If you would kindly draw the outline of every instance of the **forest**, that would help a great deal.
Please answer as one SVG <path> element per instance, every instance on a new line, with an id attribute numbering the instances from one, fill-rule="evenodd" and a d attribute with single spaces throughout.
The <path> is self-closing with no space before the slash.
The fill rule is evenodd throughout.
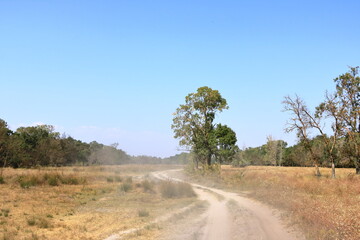
<path id="1" fill-rule="evenodd" d="M 81 165 L 113 165 L 134 163 L 135 164 L 167 164 L 184 163 L 184 159 L 175 157 L 171 158 L 161 158 L 146 156 L 130 156 L 124 151 L 118 148 L 118 144 L 115 143 L 109 146 L 93 141 L 89 143 L 78 140 L 55 131 L 53 126 L 49 125 L 42 125 L 26 127 L 21 127 L 14 131 L 10 130 L 5 120 L 0 119 L 0 163 L 2 167 L 25 168 L 45 166 L 58 166 Z"/>

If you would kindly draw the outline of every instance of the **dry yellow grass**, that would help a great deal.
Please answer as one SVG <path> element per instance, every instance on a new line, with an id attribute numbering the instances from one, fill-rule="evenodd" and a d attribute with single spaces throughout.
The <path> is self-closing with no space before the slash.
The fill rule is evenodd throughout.
<path id="1" fill-rule="evenodd" d="M 194 201 L 194 198 L 168 199 L 162 197 L 158 191 L 152 192 L 144 191 L 141 185 L 142 177 L 152 171 L 166 169 L 170 166 L 142 165 L 121 166 L 71 167 L 35 169 L 5 169 L 4 174 L 5 184 L 0 184 L 0 239 L 102 239 L 114 233 L 127 229 L 144 226 L 155 218 L 175 209 L 183 207 Z M 153 228 L 146 228 L 138 235 L 152 240 L 157 236 L 159 229 Z M 65 181 L 54 184 L 48 181 L 49 176 L 61 175 L 64 179 L 70 178 L 79 179 L 69 183 Z M 21 186 L 18 179 L 34 179 L 35 177 L 37 182 L 35 186 Z M 131 185 L 131 189 L 125 192 L 121 187 L 125 183 Z M 139 216 L 140 209 L 148 212 L 148 216 Z"/>
<path id="2" fill-rule="evenodd" d="M 253 166 L 244 168 L 232 168 L 228 166 L 222 166 L 221 176 L 209 174 L 206 178 L 214 185 L 245 193 L 250 197 L 260 200 L 286 211 L 294 223 L 303 230 L 308 239 L 342 239 L 351 240 L 360 239 L 360 176 L 354 175 L 354 169 L 337 169 L 337 179 L 330 179 L 331 169 L 321 168 L 323 176 L 319 178 L 314 176 L 314 168 L 286 167 L 257 167 Z M 199 180 L 199 176 L 195 177 Z"/>

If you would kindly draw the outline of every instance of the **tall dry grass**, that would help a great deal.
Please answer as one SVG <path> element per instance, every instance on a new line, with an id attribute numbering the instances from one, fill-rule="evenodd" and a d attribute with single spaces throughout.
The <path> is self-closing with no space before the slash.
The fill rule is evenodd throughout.
<path id="1" fill-rule="evenodd" d="M 350 240 L 356 240 L 360 239 L 360 176 L 354 175 L 354 169 L 337 169 L 337 179 L 331 179 L 331 169 L 322 168 L 321 170 L 323 177 L 315 177 L 313 168 L 289 167 L 256 167 L 252 166 L 244 168 L 232 168 L 224 165 L 220 175 L 210 175 L 205 178 L 210 181 L 212 186 L 219 186 L 230 190 L 243 192 L 248 196 L 265 202 L 277 208 L 285 210 L 291 220 L 291 223 L 302 229 L 308 239 L 325 240 L 343 239 Z"/>
<path id="2" fill-rule="evenodd" d="M 195 198 L 170 199 L 164 198 L 158 190 L 157 183 L 150 182 L 147 186 L 141 185 L 147 175 L 152 171 L 168 169 L 174 166 L 156 165 L 123 165 L 119 166 L 63 167 L 57 168 L 23 169 L 4 169 L 3 174 L 4 183 L 0 185 L 0 239 L 12 240 L 17 239 L 103 239 L 114 233 L 131 228 L 143 226 L 157 217 L 167 213 L 173 209 L 181 208 L 193 202 Z M 143 239 L 156 239 L 157 229 L 145 229 L 142 234 Z"/>

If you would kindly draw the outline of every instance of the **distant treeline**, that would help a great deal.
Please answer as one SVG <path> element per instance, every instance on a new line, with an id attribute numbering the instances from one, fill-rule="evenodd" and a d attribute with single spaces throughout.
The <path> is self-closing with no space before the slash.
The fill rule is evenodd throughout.
<path id="1" fill-rule="evenodd" d="M 99 143 L 95 141 L 88 143 L 83 142 L 55 131 L 53 126 L 49 125 L 42 125 L 26 127 L 21 127 L 14 131 L 10 130 L 7 124 L 4 120 L 0 119 L 0 167 L 23 167 L 27 168 L 41 166 L 61 166 L 74 165 L 127 164 L 131 163 L 146 164 L 182 164 L 188 162 L 182 158 L 177 156 L 169 158 L 161 158 L 145 156 L 131 156 L 122 150 L 117 148 L 118 144 L 113 144 L 109 146 Z"/>
<path id="2" fill-rule="evenodd" d="M 267 143 L 258 147 L 250 147 L 239 151 L 231 164 L 235 166 L 261 165 L 276 166 L 293 166 L 310 167 L 314 166 L 313 159 L 314 155 L 316 156 L 319 162 L 319 166 L 326 167 L 331 167 L 331 163 L 326 153 L 326 146 L 321 136 L 317 136 L 309 142 L 313 149 L 312 154 L 307 151 L 306 146 L 301 142 L 295 145 L 287 147 L 287 143 L 285 141 L 268 139 Z M 345 139 L 339 140 L 338 160 L 336 166 L 341 167 L 353 168 L 355 167 L 354 163 L 348 155 L 347 157 L 346 150 Z"/>
<path id="3" fill-rule="evenodd" d="M 306 146 L 301 142 L 298 143 L 292 146 L 287 146 L 288 144 L 282 140 L 275 140 L 270 137 L 268 137 L 266 144 L 258 147 L 250 147 L 239 150 L 232 159 L 231 161 L 224 161 L 223 164 L 228 164 L 236 167 L 255 166 L 287 166 L 310 167 L 314 166 L 313 159 L 314 155 L 317 157 L 320 167 L 331 167 L 331 162 L 326 154 L 326 145 L 320 135 L 310 141 L 313 150 L 312 154 L 307 151 Z M 355 166 L 351 158 L 347 153 L 347 146 L 345 143 L 346 139 L 340 139 L 337 153 L 338 159 L 336 166 L 342 168 L 354 168 Z M 170 158 L 174 161 L 191 162 L 194 157 L 192 153 L 182 153 Z"/>

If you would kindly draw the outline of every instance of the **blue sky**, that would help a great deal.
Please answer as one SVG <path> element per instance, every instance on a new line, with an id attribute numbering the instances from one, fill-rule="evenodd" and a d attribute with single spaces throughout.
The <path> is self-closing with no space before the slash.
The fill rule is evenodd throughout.
<path id="1" fill-rule="evenodd" d="M 107 144 L 118 142 L 120 148 L 132 155 L 142 154 L 165 157 L 177 153 L 177 142 L 170 127 L 173 113 L 188 93 L 195 92 L 198 87 L 207 86 L 218 90 L 228 101 L 230 108 L 219 115 L 217 121 L 229 125 L 237 134 L 239 146 L 254 147 L 265 143 L 267 134 L 295 144 L 295 134 L 285 134 L 283 128 L 289 116 L 282 112 L 281 101 L 285 95 L 296 93 L 304 98 L 312 108 L 322 100 L 325 90 L 332 90 L 334 86 L 332 79 L 347 71 L 347 66 L 360 66 L 360 17 L 358 13 L 360 1 L 197 1 L 139 1 L 135 0 L 123 1 L 18 1 L 0 0 L 0 68 L 1 100 L 0 115 L 13 128 L 41 123 L 55 125 L 57 130 L 87 142 L 94 140 Z"/>

